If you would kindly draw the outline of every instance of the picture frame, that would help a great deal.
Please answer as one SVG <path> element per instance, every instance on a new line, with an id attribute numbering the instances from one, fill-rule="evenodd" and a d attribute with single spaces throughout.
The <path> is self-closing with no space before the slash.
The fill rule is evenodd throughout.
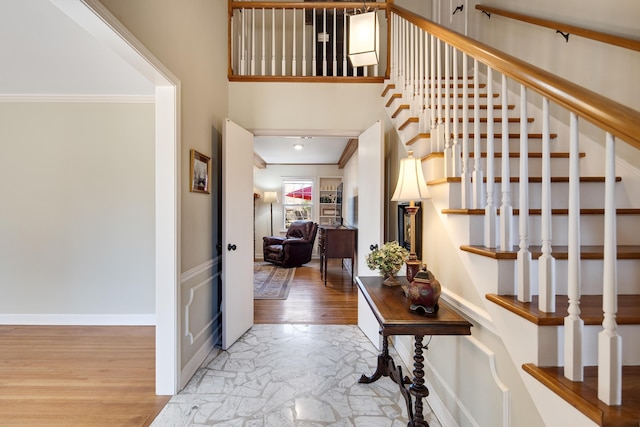
<path id="1" fill-rule="evenodd" d="M 191 148 L 190 153 L 190 191 L 193 192 L 208 194 L 210 193 L 209 184 L 210 186 L 210 180 L 211 158 Z"/>

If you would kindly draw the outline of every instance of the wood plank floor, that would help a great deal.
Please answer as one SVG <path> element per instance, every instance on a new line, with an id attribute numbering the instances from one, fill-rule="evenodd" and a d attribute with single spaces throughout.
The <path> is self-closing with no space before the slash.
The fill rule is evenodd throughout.
<path id="1" fill-rule="evenodd" d="M 164 406 L 171 396 L 155 396 L 155 327 L 49 326 L 0 326 L 0 426 L 24 427 L 33 426 L 43 427 L 48 426 L 148 426 Z"/>
<path id="2" fill-rule="evenodd" d="M 286 300 L 254 300 L 254 323 L 259 324 L 279 324 L 283 323 L 300 324 L 357 324 L 357 289 L 355 285 L 351 286 L 351 276 L 346 269 L 341 268 L 340 259 L 328 259 L 328 265 L 327 284 L 325 288 L 324 281 L 320 275 L 319 262 L 316 260 L 297 268 L 291 286 L 289 295 Z"/>

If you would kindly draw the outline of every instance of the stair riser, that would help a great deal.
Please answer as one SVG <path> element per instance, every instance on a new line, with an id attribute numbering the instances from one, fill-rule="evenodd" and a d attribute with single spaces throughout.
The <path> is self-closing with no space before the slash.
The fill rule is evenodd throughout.
<path id="1" fill-rule="evenodd" d="M 581 245 L 604 245 L 604 215 L 582 215 L 580 218 L 580 241 Z M 640 241 L 640 217 L 633 215 L 618 215 L 616 219 L 617 225 L 617 244 L 624 245 L 633 245 Z M 554 245 L 568 245 L 568 226 L 569 220 L 567 215 L 552 215 L 552 236 Z M 541 225 L 542 219 L 540 215 L 529 215 L 529 245 L 541 245 Z M 514 235 L 513 244 L 517 246 L 519 243 L 519 236 L 517 231 L 519 226 L 519 215 L 514 215 L 513 227 Z"/>
<path id="2" fill-rule="evenodd" d="M 550 158 L 551 176 L 568 176 L 568 172 L 569 158 Z M 528 159 L 529 176 L 542 176 L 542 159 L 538 157 Z M 520 158 L 518 157 L 509 158 L 510 176 L 515 177 L 519 176 Z M 495 157 L 493 163 L 495 176 L 501 176 L 502 166 L 502 157 Z M 487 168 L 487 160 L 484 156 L 481 162 L 481 166 L 486 176 Z M 474 158 L 470 159 L 470 163 L 473 168 L 474 162 Z M 502 151 L 496 150 L 496 154 Z"/>
<path id="3" fill-rule="evenodd" d="M 580 264 L 580 273 L 581 293 L 584 295 L 597 295 L 602 294 L 603 282 L 603 260 L 582 260 Z M 637 278 L 640 277 L 640 260 L 617 260 L 618 272 L 618 294 L 640 294 L 640 283 Z M 556 275 L 556 294 L 568 295 L 568 260 L 556 259 L 555 263 Z M 532 295 L 538 295 L 538 264 L 537 260 L 533 260 L 532 265 Z"/>
<path id="4" fill-rule="evenodd" d="M 564 327 L 554 327 L 550 326 L 542 328 L 547 331 L 540 334 L 539 351 L 538 363 L 543 366 L 564 366 Z M 622 338 L 622 362 L 624 366 L 640 364 L 640 325 L 618 325 L 617 332 Z M 601 325 L 585 325 L 583 331 L 582 349 L 583 361 L 583 366 L 595 366 L 599 363 L 597 359 L 598 353 L 598 335 L 603 329 Z"/>
<path id="5" fill-rule="evenodd" d="M 582 182 L 580 185 L 580 208 L 602 208 L 604 203 L 604 182 Z M 551 182 L 551 209 L 567 209 L 569 198 L 569 182 Z M 529 194 L 530 208 L 541 209 L 541 203 L 542 183 L 538 182 L 529 184 Z M 519 208 L 519 183 L 511 183 L 510 187 L 511 191 L 511 203 L 514 208 Z M 630 208 L 635 206 L 629 206 L 629 201 L 621 191 L 617 191 L 616 200 L 616 208 Z M 495 191 L 500 191 L 501 183 L 495 183 Z M 497 200 L 502 200 L 499 195 Z M 619 188 L 619 182 L 615 185 Z"/>

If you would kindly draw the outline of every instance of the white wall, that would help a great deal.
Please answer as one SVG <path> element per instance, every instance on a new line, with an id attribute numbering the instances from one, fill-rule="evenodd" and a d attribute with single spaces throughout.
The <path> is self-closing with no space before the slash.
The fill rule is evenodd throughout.
<path id="1" fill-rule="evenodd" d="M 254 168 L 254 192 L 260 195 L 260 198 L 255 200 L 255 257 L 259 259 L 263 258 L 262 243 L 262 237 L 270 235 L 270 204 L 263 203 L 265 191 L 277 191 L 280 203 L 273 203 L 273 235 L 284 235 L 283 223 L 284 224 L 282 203 L 283 199 L 282 190 L 282 178 L 310 178 L 314 180 L 317 194 L 319 177 L 342 177 L 344 172 L 335 165 L 270 165 L 264 169 Z M 317 222 L 318 205 L 313 209 Z"/>
<path id="2" fill-rule="evenodd" d="M 0 311 L 5 317 L 14 314 L 27 323 L 38 315 L 43 323 L 81 322 L 114 323 L 155 323 L 154 230 L 154 104 L 0 103 L 0 251 Z"/>

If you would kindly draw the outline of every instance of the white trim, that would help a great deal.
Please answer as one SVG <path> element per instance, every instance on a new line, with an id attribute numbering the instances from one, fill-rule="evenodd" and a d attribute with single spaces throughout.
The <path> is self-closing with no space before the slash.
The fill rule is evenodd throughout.
<path id="1" fill-rule="evenodd" d="M 250 131 L 255 137 L 260 136 L 268 136 L 291 137 L 295 138 L 306 137 L 333 137 L 356 138 L 363 132 L 360 130 L 332 130 L 320 129 L 314 130 L 302 129 L 298 130 L 286 129 L 251 129 Z"/>
<path id="2" fill-rule="evenodd" d="M 190 308 L 195 296 L 195 291 L 204 286 L 213 282 L 214 277 L 209 277 L 201 282 L 195 286 L 189 289 L 189 301 L 185 304 L 184 308 L 185 336 L 189 338 L 190 342 L 188 343 L 191 345 L 205 333 L 213 323 L 215 319 L 213 318 L 203 326 L 201 330 L 194 335 L 190 328 L 191 326 L 189 320 L 191 312 Z M 215 275 L 219 277 L 219 274 Z"/>
<path id="3" fill-rule="evenodd" d="M 155 104 L 155 96 L 151 95 L 75 95 L 53 94 L 0 94 L 0 103 L 121 103 L 144 104 Z"/>
<path id="4" fill-rule="evenodd" d="M 182 284 L 205 272 L 213 267 L 214 263 L 221 263 L 221 256 L 219 256 L 214 259 L 209 260 L 194 267 L 180 274 L 180 283 Z"/>
<path id="5" fill-rule="evenodd" d="M 491 319 L 487 311 L 449 290 L 443 287 L 441 293 L 441 298 L 452 306 L 457 311 L 474 324 L 478 324 L 485 328 L 497 336 L 499 335 L 496 325 Z"/>
<path id="6" fill-rule="evenodd" d="M 97 326 L 156 326 L 156 314 L 0 314 L 0 324 L 5 325 L 52 325 L 69 326 L 74 325 Z"/>

